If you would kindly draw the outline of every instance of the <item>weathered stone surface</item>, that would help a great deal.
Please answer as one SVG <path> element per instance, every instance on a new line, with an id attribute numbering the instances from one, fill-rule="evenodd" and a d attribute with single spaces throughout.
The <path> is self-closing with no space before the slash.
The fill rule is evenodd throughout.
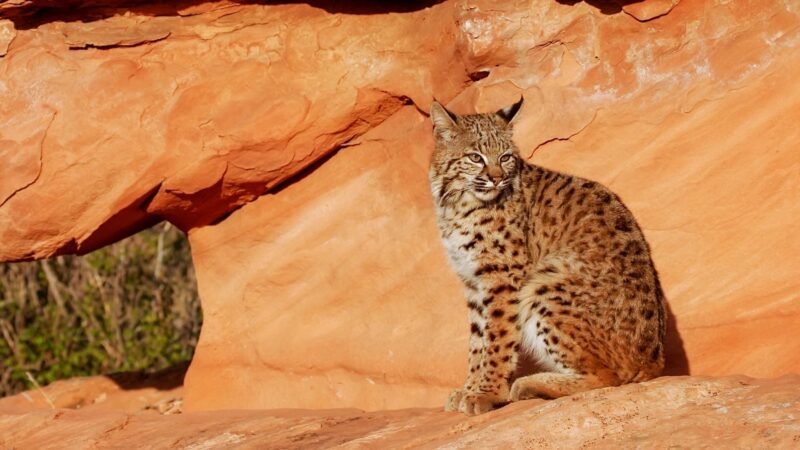
<path id="1" fill-rule="evenodd" d="M 120 412 L 133 414 L 150 413 L 173 414 L 181 411 L 183 398 L 183 388 L 182 383 L 186 368 L 184 365 L 151 374 L 135 373 L 123 373 L 103 376 L 81 377 L 55 381 L 49 385 L 8 397 L 0 398 L 0 415 L 43 410 L 80 410 L 85 411 Z M 0 425 L 0 436 L 6 431 Z"/>
<path id="2" fill-rule="evenodd" d="M 10 15 L 19 25 L 11 50 L 0 62 L 3 83 L 0 92 L 0 116 L 4 122 L 0 147 L 5 163 L 0 170 L 0 260 L 39 258 L 61 253 L 87 252 L 164 218 L 186 229 L 212 221 L 274 187 L 334 149 L 368 130 L 412 100 L 424 106 L 434 91 L 444 100 L 453 97 L 468 79 L 452 47 L 433 45 L 453 35 L 452 5 L 445 4 L 432 9 L 384 16 L 335 14 L 304 4 L 279 5 L 179 2 L 153 6 L 143 5 L 64 10 L 63 14 L 98 19 L 77 21 L 42 20 L 31 28 L 36 16 Z M 430 20 L 437 26 L 419 27 L 423 20 Z"/>
<path id="3" fill-rule="evenodd" d="M 226 411 L 160 416 L 151 412 L 136 414 L 95 410 L 17 411 L 0 415 L 0 446 L 11 448 L 200 448 L 257 448 L 261 449 L 304 448 L 514 448 L 795 448 L 800 440 L 800 378 L 796 375 L 769 380 L 734 377 L 715 379 L 691 377 L 669 377 L 638 385 L 599 390 L 549 402 L 538 400 L 520 402 L 481 416 L 469 417 L 436 409 L 418 409 L 368 413 L 356 410 L 311 411 L 307 410 Z"/>
<path id="4" fill-rule="evenodd" d="M 193 229 L 190 237 L 204 313 L 204 326 L 191 371 L 187 376 L 187 405 L 193 408 L 290 407 L 308 408 L 350 406 L 375 410 L 438 404 L 463 373 L 465 314 L 458 281 L 450 274 L 438 241 L 427 183 L 428 156 L 432 142 L 425 118 L 409 105 L 352 146 L 343 149 L 302 180 L 244 206 L 218 225 Z"/>
<path id="5" fill-rule="evenodd" d="M 751 11 L 719 10 L 712 8 L 702 18 L 684 3 L 667 16 L 643 25 L 622 14 L 606 17 L 581 8 L 543 38 L 529 36 L 535 26 L 503 28 L 506 24 L 533 21 L 528 10 L 510 6 L 500 12 L 510 19 L 499 24 L 480 6 L 464 6 L 456 12 L 471 74 L 491 67 L 491 74 L 465 89 L 449 104 L 456 112 L 491 111 L 525 95 L 526 103 L 516 137 L 522 149 L 535 163 L 602 181 L 620 194 L 639 219 L 650 242 L 674 316 L 668 344 L 668 373 L 736 374 L 766 377 L 800 371 L 795 355 L 800 349 L 793 324 L 800 319 L 796 255 L 800 242 L 789 230 L 800 215 L 798 109 L 800 94 L 793 72 L 800 64 L 796 23 L 778 15 L 750 17 Z M 458 282 L 438 245 L 425 175 L 431 144 L 429 123 L 410 105 L 342 150 L 310 174 L 283 189 L 242 207 L 219 224 L 195 228 L 190 233 L 204 311 L 209 314 L 187 381 L 187 407 L 201 409 L 245 407 L 357 407 L 371 409 L 440 405 L 448 389 L 459 384 L 465 371 L 466 313 Z M 763 40 L 767 29 L 776 27 L 774 41 Z M 709 33 L 717 38 L 701 43 L 695 37 Z M 686 35 L 686 26 L 710 28 Z M 597 23 L 594 30 L 580 21 Z"/>
<path id="6" fill-rule="evenodd" d="M 669 13 L 681 0 L 648 0 L 627 4 L 623 3 L 622 10 L 626 13 L 640 21 L 648 21 L 660 17 Z"/>
<path id="7" fill-rule="evenodd" d="M 13 22 L 9 20 L 0 20 L 0 57 L 4 56 L 7 52 L 9 46 L 15 37 L 16 33 L 15 27 Z"/>
<path id="8" fill-rule="evenodd" d="M 204 329 L 185 387 L 187 409 L 290 407 L 356 407 L 374 409 L 440 405 L 447 390 L 462 381 L 467 330 L 459 286 L 437 240 L 426 179 L 427 161 L 432 145 L 424 112 L 434 95 L 459 113 L 491 110 L 527 98 L 516 136 L 525 156 L 542 165 L 602 181 L 619 193 L 643 225 L 675 317 L 669 343 L 669 373 L 771 377 L 800 370 L 795 324 L 800 316 L 797 275 L 800 238 L 794 231 L 800 212 L 800 90 L 795 75 L 800 65 L 800 9 L 793 2 L 718 2 L 707 0 L 624 2 L 613 12 L 594 5 L 602 2 L 469 0 L 394 11 L 388 6 L 351 10 L 326 3 L 268 5 L 234 2 L 131 4 L 111 1 L 99 7 L 24 13 L 53 2 L 0 2 L 0 15 L 14 21 L 16 33 L 0 63 L 0 159 L 0 260 L 12 260 L 91 250 L 164 218 L 189 231 L 205 315 Z"/>

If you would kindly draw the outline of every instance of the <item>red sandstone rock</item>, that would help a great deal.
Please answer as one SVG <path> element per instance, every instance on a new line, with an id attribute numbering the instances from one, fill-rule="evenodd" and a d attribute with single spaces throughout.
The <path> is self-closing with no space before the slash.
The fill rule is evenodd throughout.
<path id="1" fill-rule="evenodd" d="M 468 79 L 452 47 L 434 45 L 453 35 L 451 4 L 411 13 L 385 16 L 332 14 L 307 5 L 249 5 L 221 2 L 188 9 L 168 4 L 88 9 L 82 13 L 99 20 L 74 21 L 44 20 L 33 29 L 27 25 L 32 19 L 19 12 L 11 17 L 27 28 L 18 30 L 7 55 L 0 60 L 3 84 L 0 90 L 0 115 L 4 122 L 0 145 L 0 156 L 11 164 L 0 165 L 0 260 L 16 260 L 92 250 L 164 218 L 188 229 L 214 220 L 280 184 L 305 167 L 384 120 L 411 99 L 424 106 L 434 92 L 444 100 L 453 97 Z M 436 26 L 420 27 L 419 22 L 428 20 Z M 64 11 L 68 18 L 80 13 Z"/>
<path id="2" fill-rule="evenodd" d="M 205 321 L 188 382 L 187 404 L 196 409 L 258 407 L 326 408 L 352 406 L 374 410 L 437 405 L 464 372 L 465 312 L 459 283 L 448 268 L 439 243 L 427 183 L 428 155 L 433 144 L 426 118 L 408 106 L 352 146 L 343 149 L 308 176 L 274 194 L 268 194 L 237 211 L 219 224 L 192 230 L 190 237 Z"/>
<path id="3" fill-rule="evenodd" d="M 6 54 L 9 46 L 13 40 L 16 34 L 16 32 L 13 21 L 8 20 L 0 20 L 0 57 Z"/>
<path id="4" fill-rule="evenodd" d="M 56 381 L 46 386 L 12 396 L 0 398 L 0 414 L 23 413 L 42 410 L 72 410 L 113 412 L 121 412 L 135 414 L 146 412 L 168 414 L 180 412 L 183 398 L 182 382 L 186 367 L 179 366 L 153 374 L 123 373 L 104 376 L 80 377 Z M 0 425 L 0 436 L 5 432 Z"/>
<path id="5" fill-rule="evenodd" d="M 447 391 L 461 382 L 465 370 L 466 308 L 436 236 L 425 174 L 432 145 L 424 111 L 434 95 L 459 113 L 493 110 L 525 95 L 526 103 L 516 137 L 525 155 L 538 164 L 602 181 L 620 194 L 643 225 L 675 317 L 669 345 L 669 373 L 772 377 L 800 370 L 795 324 L 800 316 L 797 274 L 800 239 L 793 229 L 800 215 L 799 158 L 800 91 L 795 74 L 800 66 L 800 11 L 790 2 L 651 1 L 625 4 L 622 12 L 607 13 L 588 3 L 533 1 L 528 4 L 471 0 L 393 14 L 360 14 L 299 4 L 261 5 L 221 2 L 104 7 L 51 12 L 93 20 L 42 20 L 34 26 L 25 11 L 50 2 L 0 2 L 0 14 L 16 22 L 6 55 L 0 58 L 0 260 L 12 260 L 88 251 L 165 218 L 189 231 L 204 310 L 204 329 L 185 385 L 186 408 L 347 407 L 378 409 L 441 405 Z"/>
<path id="6" fill-rule="evenodd" d="M 651 20 L 668 14 L 681 0 L 647 0 L 628 4 L 623 3 L 622 8 L 623 11 L 636 19 L 643 22 Z"/>
<path id="7" fill-rule="evenodd" d="M 777 44 L 766 43 L 758 32 L 723 35 L 705 44 L 695 43 L 675 30 L 704 20 L 682 8 L 649 24 L 664 40 L 634 39 L 642 25 L 624 16 L 579 16 L 551 34 L 564 36 L 569 45 L 555 43 L 521 53 L 529 37 L 486 25 L 482 8 L 464 8 L 460 11 L 460 28 L 470 30 L 470 57 L 484 62 L 466 64 L 470 71 L 480 70 L 488 55 L 504 55 L 524 67 L 502 67 L 465 90 L 449 105 L 459 113 L 493 110 L 524 95 L 527 100 L 516 139 L 535 163 L 599 180 L 618 192 L 638 217 L 649 240 L 675 319 L 669 337 L 667 373 L 776 375 L 800 371 L 796 357 L 800 347 L 793 324 L 800 317 L 794 256 L 800 249 L 800 241 L 787 233 L 800 213 L 800 191 L 796 190 L 800 137 L 796 127 L 800 94 L 792 69 L 800 65 L 797 29 L 778 19 Z M 432 144 L 427 120 L 409 106 L 341 151 L 304 179 L 242 207 L 220 224 L 193 229 L 190 234 L 204 309 L 209 314 L 187 381 L 187 408 L 324 407 L 353 406 L 369 409 L 440 405 L 448 390 L 463 380 L 467 343 L 466 310 L 457 279 L 448 266 L 437 238 L 425 175 Z M 586 28 L 573 29 L 576 20 L 594 20 L 621 33 L 618 37 L 598 30 L 603 39 L 591 50 Z M 623 54 L 606 75 L 596 67 Z M 733 58 L 751 53 L 760 66 Z M 781 55 L 766 60 L 753 47 Z M 510 11 L 508 16 L 524 21 L 525 11 Z M 600 64 L 585 56 L 588 49 L 600 56 Z M 722 33 L 723 24 L 705 32 Z M 749 27 L 766 26 L 755 18 Z M 555 59 L 551 66 L 533 63 Z"/>
<path id="8" fill-rule="evenodd" d="M 800 440 L 800 377 L 795 375 L 772 380 L 758 380 L 740 376 L 718 379 L 687 377 L 664 378 L 642 384 L 594 391 L 552 401 L 535 400 L 520 402 L 480 416 L 470 417 L 437 409 L 418 409 L 368 413 L 356 410 L 316 410 L 222 411 L 161 416 L 150 413 L 137 414 L 91 410 L 43 410 L 0 414 L 0 445 L 4 448 L 148 448 L 256 448 L 263 449 L 306 448 L 621 448 L 795 448 Z"/>

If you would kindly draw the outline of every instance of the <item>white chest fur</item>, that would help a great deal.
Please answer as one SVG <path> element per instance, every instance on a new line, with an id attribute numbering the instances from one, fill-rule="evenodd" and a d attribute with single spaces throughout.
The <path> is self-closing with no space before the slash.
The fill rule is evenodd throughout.
<path id="1" fill-rule="evenodd" d="M 456 272 L 463 278 L 468 279 L 473 278 L 477 266 L 475 256 L 472 251 L 468 250 L 464 247 L 472 241 L 472 235 L 463 236 L 460 232 L 456 231 L 449 236 L 444 238 L 443 242 L 448 254 L 451 264 Z"/>

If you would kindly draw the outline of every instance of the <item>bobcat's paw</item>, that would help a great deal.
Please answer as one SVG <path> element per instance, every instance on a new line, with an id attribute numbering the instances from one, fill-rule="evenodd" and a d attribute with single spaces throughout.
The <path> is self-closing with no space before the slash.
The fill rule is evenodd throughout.
<path id="1" fill-rule="evenodd" d="M 454 412 L 458 411 L 461 400 L 466 394 L 468 391 L 462 388 L 463 389 L 454 389 L 450 394 L 446 402 L 445 407 L 445 411 Z"/>
<path id="2" fill-rule="evenodd" d="M 505 397 L 496 394 L 488 393 L 478 393 L 468 392 L 462 397 L 458 407 L 459 411 L 467 415 L 476 415 L 485 413 L 502 406 L 508 403 Z"/>
<path id="3" fill-rule="evenodd" d="M 508 399 L 512 402 L 531 399 L 540 398 L 535 389 L 533 388 L 532 383 L 528 382 L 523 378 L 518 378 L 513 384 L 510 390 Z"/>

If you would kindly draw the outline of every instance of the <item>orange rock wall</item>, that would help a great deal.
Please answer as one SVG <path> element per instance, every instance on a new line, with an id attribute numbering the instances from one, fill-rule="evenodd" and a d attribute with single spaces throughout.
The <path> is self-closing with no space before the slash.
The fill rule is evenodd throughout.
<path id="1" fill-rule="evenodd" d="M 0 259 L 11 260 L 90 250 L 165 217 L 189 231 L 206 322 L 186 382 L 187 409 L 278 407 L 354 407 L 377 409 L 438 405 L 465 373 L 466 308 L 437 238 L 425 173 L 432 145 L 425 111 L 434 95 L 459 113 L 492 110 L 526 96 L 516 139 L 530 161 L 604 182 L 621 195 L 645 229 L 675 318 L 669 338 L 668 373 L 770 377 L 800 370 L 797 332 L 800 238 L 793 232 L 800 215 L 800 93 L 795 74 L 800 66 L 800 8 L 788 1 L 650 0 L 614 8 L 606 3 L 538 0 L 523 2 L 447 1 L 423 8 L 391 12 L 391 5 L 361 12 L 320 4 L 267 5 L 185 2 L 177 6 L 91 8 L 95 21 L 37 21 L 21 13 L 37 6 L 0 3 L 0 51 L 1 81 L 0 114 L 7 122 L 0 140 Z"/>
<path id="2" fill-rule="evenodd" d="M 456 94 L 468 78 L 450 46 L 437 46 L 435 42 L 452 40 L 454 25 L 447 19 L 452 7 L 391 16 L 391 27 L 369 15 L 335 14 L 304 4 L 262 6 L 225 2 L 178 1 L 155 5 L 44 10 L 35 15 L 37 4 L 19 7 L 0 1 L 0 26 L 12 30 L 7 54 L 1 58 L 0 115 L 4 121 L 0 146 L 0 260 L 40 258 L 63 253 L 88 252 L 165 218 L 187 230 L 210 222 L 272 188 L 341 145 L 362 134 L 410 101 L 425 105 L 433 92 L 446 99 Z M 419 27 L 422 18 L 437 22 L 437 27 Z"/>

